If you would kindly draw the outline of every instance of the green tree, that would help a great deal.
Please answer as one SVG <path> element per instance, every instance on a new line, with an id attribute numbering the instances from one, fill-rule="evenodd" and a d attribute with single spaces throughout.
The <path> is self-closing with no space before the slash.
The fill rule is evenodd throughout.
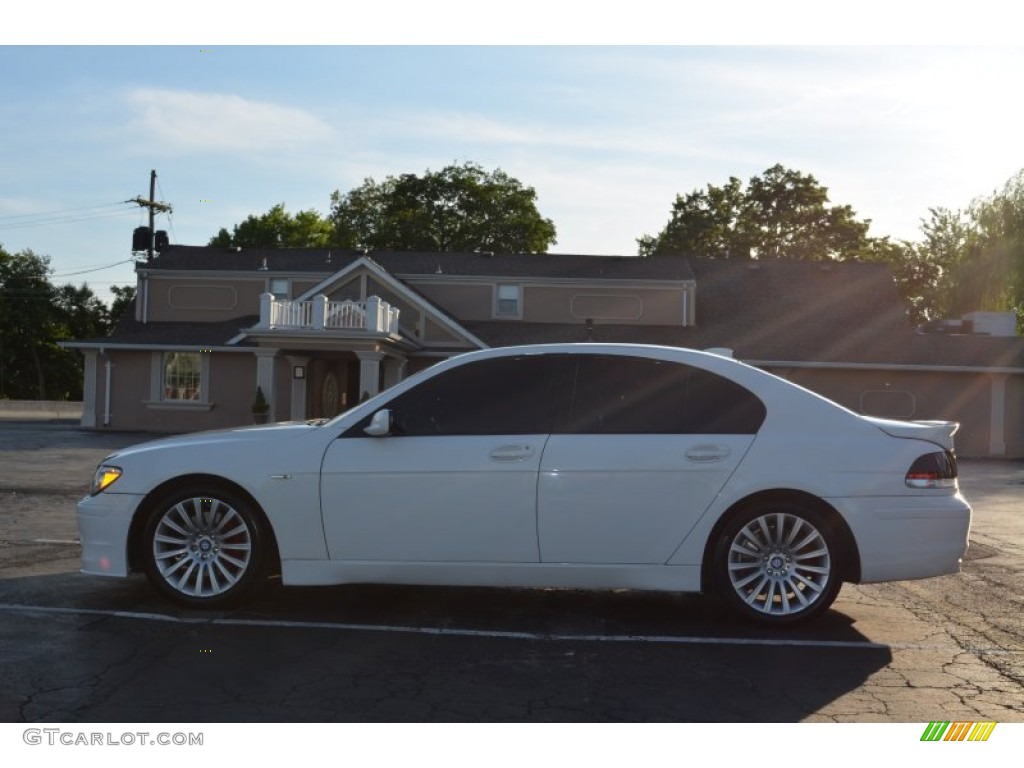
<path id="1" fill-rule="evenodd" d="M 862 257 L 863 261 L 877 261 L 887 263 L 891 268 L 896 285 L 902 297 L 910 319 L 916 323 L 934 319 L 940 300 L 944 269 L 929 253 L 918 244 L 906 241 L 894 242 L 885 237 L 872 241 Z"/>
<path id="2" fill-rule="evenodd" d="M 931 209 L 929 218 L 922 222 L 923 241 L 915 246 L 915 260 L 928 266 L 930 278 L 921 293 L 925 316 L 930 319 L 957 317 L 974 310 L 1017 311 L 1020 322 L 1024 322 L 1024 170 L 1012 178 L 999 190 L 987 197 L 977 198 L 966 210 L 954 211 L 942 208 Z"/>
<path id="3" fill-rule="evenodd" d="M 654 256 L 677 252 L 697 254 L 709 258 L 749 257 L 753 244 L 746 241 L 744 218 L 745 194 L 740 179 L 731 176 L 726 185 L 719 187 L 709 184 L 705 190 L 695 190 L 685 195 L 677 195 L 669 222 L 658 236 L 642 236 L 638 241 L 640 256 Z"/>
<path id="4" fill-rule="evenodd" d="M 963 306 L 966 299 L 972 305 L 966 309 L 998 310 L 1012 310 L 1024 315 L 1024 171 L 1020 171 L 991 197 L 976 200 L 967 211 L 973 225 L 972 234 L 956 275 L 959 303 Z"/>
<path id="5" fill-rule="evenodd" d="M 84 282 L 79 286 L 68 284 L 53 288 L 54 301 L 51 322 L 52 340 L 47 340 L 46 346 L 47 392 L 45 399 L 65 399 L 78 400 L 82 397 L 83 369 L 80 353 L 57 346 L 57 341 L 103 337 L 109 333 L 111 320 L 108 308 Z"/>
<path id="6" fill-rule="evenodd" d="M 783 258 L 809 260 L 845 260 L 870 256 L 873 245 L 867 234 L 871 222 L 858 220 L 850 206 L 829 205 L 828 190 L 813 177 L 775 164 L 760 176 L 752 177 L 746 187 L 734 176 L 722 187 L 712 186 L 676 197 L 669 221 L 658 235 L 638 238 L 639 254 L 644 257 L 683 252 L 713 258 Z"/>
<path id="7" fill-rule="evenodd" d="M 111 326 L 117 323 L 123 315 L 134 307 L 136 293 L 136 289 L 135 285 L 115 286 L 111 285 L 110 290 L 114 297 L 109 311 L 109 315 Z"/>
<path id="8" fill-rule="evenodd" d="M 335 230 L 334 244 L 349 248 L 437 251 L 532 253 L 545 252 L 556 240 L 556 230 L 552 220 L 541 217 L 536 206 L 536 192 L 499 169 L 489 173 L 474 163 L 448 166 L 437 172 L 426 171 L 422 176 L 411 174 L 389 176 L 379 183 L 368 177 L 361 186 L 343 194 L 336 190 L 332 195 L 331 217 Z"/>
<path id="9" fill-rule="evenodd" d="M 58 347 L 58 341 L 106 335 L 109 325 L 109 316 L 106 307 L 86 285 L 55 287 L 50 280 L 49 258 L 27 250 L 11 254 L 0 246 L 0 397 L 19 399 L 79 399 L 82 391 L 82 364 L 78 353 Z"/>
<path id="10" fill-rule="evenodd" d="M 274 206 L 266 213 L 258 216 L 250 215 L 241 223 L 234 225 L 232 232 L 223 227 L 209 242 L 210 246 L 236 246 L 273 248 L 288 247 L 304 248 L 311 247 L 325 247 L 331 244 L 333 236 L 333 226 L 331 221 L 322 217 L 318 212 L 312 209 L 301 211 L 293 215 L 286 212 L 284 202 Z"/>

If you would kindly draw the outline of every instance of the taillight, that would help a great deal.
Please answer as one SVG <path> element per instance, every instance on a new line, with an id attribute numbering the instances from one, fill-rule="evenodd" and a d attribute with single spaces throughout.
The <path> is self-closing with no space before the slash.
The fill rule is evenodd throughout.
<path id="1" fill-rule="evenodd" d="M 949 451 L 926 454 L 916 459 L 906 474 L 905 482 L 908 487 L 933 489 L 938 488 L 955 488 L 957 484 L 958 469 L 955 455 Z"/>

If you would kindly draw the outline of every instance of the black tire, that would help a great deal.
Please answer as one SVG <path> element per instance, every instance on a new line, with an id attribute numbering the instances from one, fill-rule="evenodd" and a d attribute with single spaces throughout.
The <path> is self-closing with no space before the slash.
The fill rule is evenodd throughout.
<path id="1" fill-rule="evenodd" d="M 739 510 L 724 527 L 714 549 L 713 572 L 716 591 L 732 609 L 745 619 L 776 626 L 796 624 L 816 617 L 829 608 L 837 596 L 842 584 L 842 570 L 840 541 L 827 517 L 811 505 L 795 501 L 757 503 Z"/>
<path id="2" fill-rule="evenodd" d="M 262 515 L 249 501 L 226 489 L 211 485 L 197 485 L 179 489 L 163 497 L 154 505 L 144 528 L 141 546 L 144 571 L 151 582 L 164 596 L 181 605 L 204 608 L 223 607 L 235 604 L 265 579 L 268 543 Z"/>

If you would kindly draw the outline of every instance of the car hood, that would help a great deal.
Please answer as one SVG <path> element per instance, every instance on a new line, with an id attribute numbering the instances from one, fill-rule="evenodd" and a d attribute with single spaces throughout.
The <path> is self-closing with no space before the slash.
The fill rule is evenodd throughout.
<path id="1" fill-rule="evenodd" d="M 231 444 L 250 444 L 269 441 L 281 442 L 290 438 L 307 434 L 312 430 L 319 429 L 317 425 L 300 422 L 288 422 L 262 426 L 251 426 L 228 429 L 198 432 L 170 437 L 161 438 L 131 446 L 120 450 L 105 459 L 130 456 L 168 450 L 185 450 L 215 446 L 227 446 Z"/>
<path id="2" fill-rule="evenodd" d="M 952 452 L 954 445 L 953 436 L 959 428 L 959 423 L 946 421 L 903 421 L 864 416 L 863 418 L 876 426 L 888 435 L 898 438 L 924 440 L 938 445 Z"/>

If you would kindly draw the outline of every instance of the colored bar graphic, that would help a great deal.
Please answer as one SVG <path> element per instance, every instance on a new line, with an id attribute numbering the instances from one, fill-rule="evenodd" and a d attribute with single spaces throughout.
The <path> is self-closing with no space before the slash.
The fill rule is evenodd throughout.
<path id="1" fill-rule="evenodd" d="M 996 722 L 981 722 L 976 724 L 975 728 L 971 732 L 967 740 L 976 741 L 987 741 L 989 737 L 994 729 Z"/>
<path id="2" fill-rule="evenodd" d="M 943 721 L 931 721 L 927 726 L 921 737 L 920 741 L 987 741 L 997 723 L 992 721 L 974 722 L 959 721 L 955 722 Z"/>

